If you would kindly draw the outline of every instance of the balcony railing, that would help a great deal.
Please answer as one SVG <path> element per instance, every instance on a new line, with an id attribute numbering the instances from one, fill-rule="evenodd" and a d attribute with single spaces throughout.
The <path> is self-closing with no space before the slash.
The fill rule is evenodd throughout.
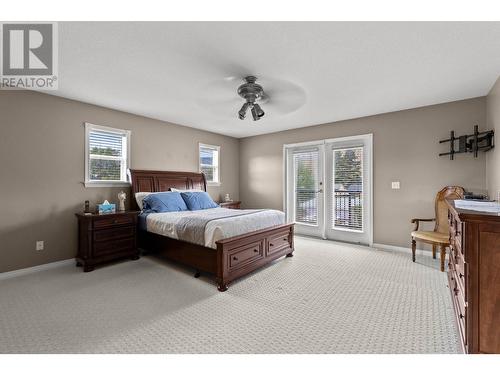
<path id="1" fill-rule="evenodd" d="M 334 219 L 334 227 L 356 230 L 363 230 L 362 198 L 362 191 L 354 191 L 336 190 L 334 193 L 335 202 Z"/>

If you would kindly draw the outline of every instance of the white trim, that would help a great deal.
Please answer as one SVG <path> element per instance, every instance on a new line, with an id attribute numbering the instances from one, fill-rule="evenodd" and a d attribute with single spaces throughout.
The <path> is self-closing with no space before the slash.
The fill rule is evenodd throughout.
<path id="1" fill-rule="evenodd" d="M 403 252 L 409 254 L 411 254 L 411 248 L 409 247 L 403 247 L 391 245 L 377 243 L 373 243 L 371 247 L 375 249 L 382 249 L 394 251 Z M 429 250 L 417 248 L 416 251 L 418 256 L 419 255 L 432 255 L 432 252 Z"/>
<path id="2" fill-rule="evenodd" d="M 332 143 L 354 141 L 360 140 L 361 139 L 369 141 L 373 139 L 373 135 L 372 133 L 368 133 L 366 134 L 362 134 L 353 136 L 349 136 L 336 138 L 325 139 L 324 142 L 327 143 Z"/>
<path id="3" fill-rule="evenodd" d="M 283 145 L 284 149 L 289 148 L 301 147 L 308 146 L 316 146 L 321 145 L 325 143 L 324 140 L 318 140 L 314 141 L 311 141 L 298 143 L 290 144 L 285 144 Z"/>
<path id="4" fill-rule="evenodd" d="M 217 173 L 217 181 L 206 181 L 207 186 L 220 186 L 222 185 L 221 176 L 221 146 L 215 145 L 211 145 L 200 142 L 198 144 L 198 169 L 200 173 L 202 172 L 201 167 L 202 164 L 201 161 L 200 149 L 203 147 L 204 148 L 212 149 L 217 151 L 217 163 L 216 167 Z"/>
<path id="5" fill-rule="evenodd" d="M 12 271 L 4 272 L 0 273 L 0 280 L 10 279 L 11 278 L 25 275 L 37 272 L 51 269 L 72 264 L 74 264 L 75 260 L 74 258 L 48 263 L 36 266 Z"/>
<path id="6" fill-rule="evenodd" d="M 83 182 L 84 186 L 87 187 L 129 187 L 131 186 L 131 182 L 116 181 L 86 181 L 88 182 Z"/>
<path id="7" fill-rule="evenodd" d="M 130 169 L 131 153 L 131 132 L 130 130 L 114 128 L 85 122 L 84 124 L 85 128 L 85 164 L 84 181 L 83 183 L 85 187 L 125 187 L 130 186 L 129 176 L 127 171 Z M 125 172 L 125 177 L 128 181 L 97 181 L 89 179 L 89 162 L 90 158 L 89 151 L 89 133 L 93 130 L 104 131 L 124 135 L 126 136 L 126 165 L 121 165 Z M 109 157 L 109 159 L 116 158 L 117 160 L 121 160 L 124 158 Z"/>
<path id="8" fill-rule="evenodd" d="M 374 224 L 374 199 L 373 201 L 374 194 L 373 155 L 374 155 L 373 138 L 373 134 L 369 133 L 365 134 L 350 136 L 303 142 L 283 145 L 283 209 L 287 215 L 287 201 L 288 197 L 287 182 L 287 149 L 297 147 L 326 145 L 327 143 L 353 141 L 361 140 L 367 142 L 369 146 L 369 163 L 368 167 L 370 195 L 370 203 L 369 207 L 370 213 L 370 227 L 368 235 L 369 237 L 369 246 L 373 246 Z M 322 237 L 326 238 L 326 233 L 324 233 Z M 323 188 L 325 188 L 325 183 L 323 180 Z M 326 168 L 326 164 L 324 161 L 324 169 Z M 326 212 L 323 213 L 326 219 Z M 323 178 L 324 179 L 326 175 L 324 173 Z"/>

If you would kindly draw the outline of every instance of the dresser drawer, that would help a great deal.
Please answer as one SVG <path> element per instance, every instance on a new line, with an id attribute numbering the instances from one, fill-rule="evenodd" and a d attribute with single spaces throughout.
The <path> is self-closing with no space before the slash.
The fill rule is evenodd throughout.
<path id="1" fill-rule="evenodd" d="M 95 242 L 113 240 L 126 237 L 134 237 L 136 229 L 135 226 L 124 226 L 122 227 L 117 227 L 106 229 L 95 230 L 93 235 Z"/>
<path id="2" fill-rule="evenodd" d="M 264 257 L 264 244 L 263 240 L 259 240 L 250 244 L 236 248 L 227 253 L 228 258 L 229 270 L 231 271 L 245 266 Z"/>
<path id="3" fill-rule="evenodd" d="M 93 256 L 97 257 L 106 255 L 110 254 L 121 253 L 132 253 L 136 251 L 135 238 L 127 238 L 123 239 L 110 241 L 98 242 L 94 242 L 93 252 Z"/>
<path id="4" fill-rule="evenodd" d="M 466 344 L 466 312 L 467 310 L 465 301 L 461 292 L 457 285 L 456 274 L 454 271 L 448 273 L 448 278 L 450 290 L 452 298 L 453 307 L 455 311 L 456 319 L 460 333 L 462 341 Z"/>
<path id="5" fill-rule="evenodd" d="M 290 232 L 289 231 L 285 231 L 277 234 L 269 239 L 268 242 L 267 251 L 267 255 L 270 255 L 290 248 L 289 237 Z"/>
<path id="6" fill-rule="evenodd" d="M 135 216 L 129 215 L 112 215 L 108 216 L 104 215 L 101 217 L 94 217 L 93 223 L 94 229 L 110 227 L 118 225 L 129 225 L 135 223 Z"/>
<path id="7" fill-rule="evenodd" d="M 459 288 L 463 296 L 465 301 L 467 300 L 466 297 L 467 297 L 466 293 L 465 282 L 467 275 L 467 266 L 462 255 L 458 254 L 456 258 L 456 275 L 457 285 Z"/>

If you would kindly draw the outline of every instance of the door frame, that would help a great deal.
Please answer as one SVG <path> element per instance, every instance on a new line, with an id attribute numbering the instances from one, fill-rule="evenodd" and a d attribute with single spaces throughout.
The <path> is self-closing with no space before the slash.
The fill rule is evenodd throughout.
<path id="1" fill-rule="evenodd" d="M 283 144 L 283 173 L 282 177 L 283 187 L 283 209 L 287 218 L 288 218 L 288 199 L 289 193 L 287 181 L 288 162 L 287 151 L 288 149 L 297 147 L 318 146 L 323 145 L 325 148 L 327 143 L 338 142 L 347 142 L 351 141 L 362 140 L 366 143 L 367 147 L 365 151 L 368 156 L 368 163 L 364 172 L 368 174 L 369 203 L 367 206 L 369 223 L 370 223 L 368 231 L 369 247 L 373 246 L 374 221 L 373 198 L 374 194 L 373 155 L 373 134 L 371 133 L 359 135 L 333 138 L 288 144 Z M 326 162 L 323 162 L 323 179 L 326 179 Z M 323 222 L 326 223 L 327 210 L 323 209 Z M 324 229 L 321 237 L 326 240 L 326 225 L 324 225 Z M 325 189 L 325 181 L 323 181 L 323 186 Z M 322 200 L 326 203 L 326 198 Z"/>
<path id="2" fill-rule="evenodd" d="M 324 187 L 323 185 L 325 168 L 324 170 L 325 159 L 324 144 L 316 142 L 308 142 L 301 145 L 287 148 L 287 150 L 290 149 L 297 150 L 297 153 L 304 152 L 317 148 L 318 154 L 318 163 L 319 181 L 321 184 L 317 187 L 322 191 L 318 196 L 318 221 L 317 225 L 313 225 L 299 222 L 295 222 L 295 232 L 307 236 L 320 237 L 324 238 L 324 221 L 326 217 L 324 210 Z M 293 161 L 290 165 L 288 162 L 293 160 L 294 152 L 291 153 L 285 152 L 285 157 L 288 159 L 285 163 L 286 170 L 285 175 L 288 180 L 296 175 L 290 176 L 289 177 L 288 172 L 294 173 L 295 171 Z M 288 184 L 289 181 L 285 181 L 285 187 L 287 196 L 285 197 L 287 208 L 290 199 L 293 197 L 293 201 L 295 201 L 296 194 L 295 187 Z M 295 212 L 285 211 L 286 220 L 294 221 L 290 216 L 295 217 Z"/>

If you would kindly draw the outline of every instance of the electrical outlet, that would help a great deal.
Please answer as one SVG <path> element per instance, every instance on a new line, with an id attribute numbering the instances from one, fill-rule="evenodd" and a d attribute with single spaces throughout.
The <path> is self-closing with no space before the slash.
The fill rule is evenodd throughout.
<path id="1" fill-rule="evenodd" d="M 44 241 L 36 241 L 36 251 L 40 251 L 44 249 Z"/>
<path id="2" fill-rule="evenodd" d="M 392 185 L 392 189 L 400 189 L 400 182 L 398 181 L 393 181 L 391 187 Z"/>

